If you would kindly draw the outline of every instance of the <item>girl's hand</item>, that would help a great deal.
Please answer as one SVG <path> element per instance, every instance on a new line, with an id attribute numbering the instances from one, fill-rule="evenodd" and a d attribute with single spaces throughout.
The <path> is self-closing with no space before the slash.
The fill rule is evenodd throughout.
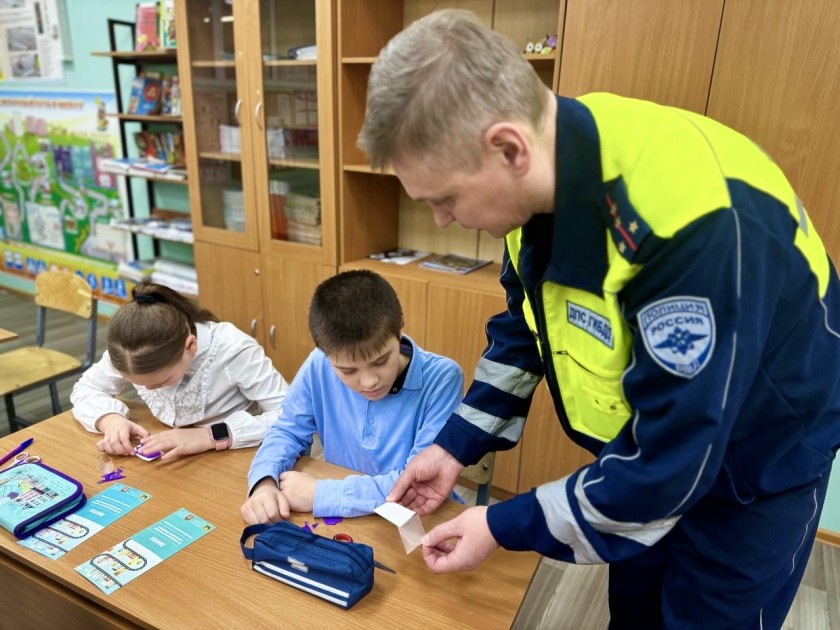
<path id="1" fill-rule="evenodd" d="M 143 455 L 159 451 L 164 451 L 160 461 L 170 461 L 182 456 L 197 454 L 210 450 L 215 450 L 215 446 L 210 429 L 206 427 L 197 427 L 193 428 L 175 428 L 144 437 L 140 442 L 143 447 L 139 450 Z"/>
<path id="2" fill-rule="evenodd" d="M 132 455 L 134 449 L 131 438 L 136 437 L 145 438 L 149 436 L 149 431 L 119 414 L 109 413 L 98 419 L 95 427 L 105 435 L 96 445 L 99 451 L 114 455 Z"/>

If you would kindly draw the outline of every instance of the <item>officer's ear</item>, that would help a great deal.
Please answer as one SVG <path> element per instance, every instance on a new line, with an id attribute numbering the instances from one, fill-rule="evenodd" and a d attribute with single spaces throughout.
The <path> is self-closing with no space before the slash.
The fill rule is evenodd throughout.
<path id="1" fill-rule="evenodd" d="M 530 168 L 532 156 L 532 148 L 529 140 L 521 126 L 512 122 L 501 122 L 493 125 L 487 129 L 483 137 L 485 153 L 492 159 L 500 159 L 505 167 L 513 169 L 515 175 L 521 175 L 527 172 Z"/>

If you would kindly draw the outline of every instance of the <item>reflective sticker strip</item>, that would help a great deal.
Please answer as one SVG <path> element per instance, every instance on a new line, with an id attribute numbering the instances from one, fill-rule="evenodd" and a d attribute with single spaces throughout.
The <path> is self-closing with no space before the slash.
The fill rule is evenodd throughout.
<path id="1" fill-rule="evenodd" d="M 645 347 L 653 360 L 667 371 L 677 376 L 690 379 L 697 375 L 710 361 L 713 354 L 715 343 L 715 321 L 710 301 L 706 298 L 687 296 L 676 296 L 657 301 L 648 305 L 639 311 L 637 318 Z"/>
<path id="2" fill-rule="evenodd" d="M 340 590 L 323 583 L 301 576 L 268 562 L 255 562 L 253 569 L 286 584 L 341 606 L 346 607 L 348 603 L 349 593 Z M 340 599 L 329 594 L 335 594 L 345 599 Z"/>
<path id="3" fill-rule="evenodd" d="M 545 515 L 548 528 L 554 538 L 571 547 L 573 552 L 576 564 L 601 564 L 605 561 L 599 556 L 579 527 L 567 499 L 566 485 L 569 477 L 565 478 L 539 486 L 536 491 L 536 497 Z"/>
<path id="4" fill-rule="evenodd" d="M 518 397 L 524 399 L 531 395 L 542 377 L 516 367 L 503 364 L 481 357 L 475 371 L 475 380 L 488 384 L 502 391 Z"/>
<path id="5" fill-rule="evenodd" d="M 460 416 L 473 425 L 485 432 L 512 442 L 518 442 L 521 436 L 525 423 L 525 418 L 521 416 L 515 416 L 508 419 L 502 418 L 479 410 L 461 402 L 455 413 Z"/>
<path id="6" fill-rule="evenodd" d="M 656 543 L 668 533 L 677 523 L 680 517 L 671 517 L 643 523 L 633 522 L 622 522 L 611 520 L 599 512 L 591 503 L 587 497 L 583 482 L 584 473 L 578 476 L 574 493 L 585 519 L 593 528 L 602 533 L 619 536 L 649 547 Z"/>

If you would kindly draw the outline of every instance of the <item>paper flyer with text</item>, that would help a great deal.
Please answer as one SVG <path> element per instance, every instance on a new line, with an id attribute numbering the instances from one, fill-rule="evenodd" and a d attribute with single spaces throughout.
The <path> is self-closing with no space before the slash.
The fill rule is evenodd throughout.
<path id="1" fill-rule="evenodd" d="M 76 571 L 86 578 L 106 594 L 110 594 L 213 530 L 215 526 L 185 509 L 181 508 L 171 515 L 76 567 Z"/>
<path id="2" fill-rule="evenodd" d="M 55 523 L 36 532 L 18 543 L 52 559 L 57 559 L 152 497 L 150 494 L 120 483 L 116 483 L 93 497 L 78 511 Z"/>

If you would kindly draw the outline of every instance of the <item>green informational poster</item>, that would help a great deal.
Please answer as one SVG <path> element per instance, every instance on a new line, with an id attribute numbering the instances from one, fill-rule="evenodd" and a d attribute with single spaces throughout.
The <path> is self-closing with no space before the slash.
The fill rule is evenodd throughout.
<path id="1" fill-rule="evenodd" d="M 83 274 L 102 297 L 125 298 L 125 282 L 117 280 L 116 261 L 123 258 L 132 259 L 130 234 L 111 227 L 111 219 L 125 217 L 125 181 L 114 175 L 100 172 L 98 165 L 102 159 L 121 156 L 118 123 L 105 115 L 116 110 L 114 94 L 109 92 L 45 90 L 24 93 L 0 89 L 0 240 L 4 253 L 3 270 L 32 277 L 42 268 L 57 265 Z"/>

